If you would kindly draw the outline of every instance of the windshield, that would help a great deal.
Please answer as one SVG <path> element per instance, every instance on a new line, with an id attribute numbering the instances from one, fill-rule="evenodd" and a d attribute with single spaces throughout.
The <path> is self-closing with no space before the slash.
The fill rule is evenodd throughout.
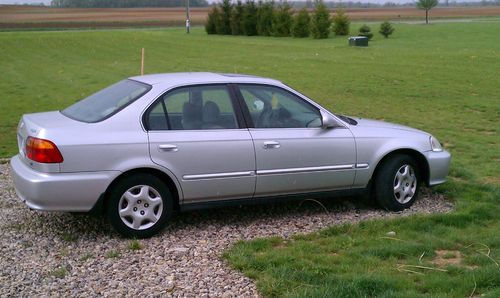
<path id="1" fill-rule="evenodd" d="M 70 118 L 80 121 L 92 123 L 101 121 L 111 116 L 131 103 L 146 93 L 152 88 L 149 85 L 135 81 L 127 79 L 114 84 L 98 92 L 93 94 L 86 98 L 81 100 L 65 109 L 61 111 L 62 114 Z"/>

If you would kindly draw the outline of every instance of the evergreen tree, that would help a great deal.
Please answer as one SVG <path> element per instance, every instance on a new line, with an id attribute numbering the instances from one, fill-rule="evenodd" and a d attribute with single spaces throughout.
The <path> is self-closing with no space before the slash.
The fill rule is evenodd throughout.
<path id="1" fill-rule="evenodd" d="M 292 35 L 295 37 L 308 37 L 310 33 L 310 26 L 311 18 L 307 9 L 308 8 L 304 8 L 300 10 L 298 14 L 294 17 L 294 20 L 292 28 Z"/>
<path id="2" fill-rule="evenodd" d="M 386 21 L 381 24 L 379 32 L 381 34 L 386 38 L 387 38 L 393 33 L 395 29 L 392 26 L 390 22 Z"/>
<path id="3" fill-rule="evenodd" d="M 317 39 L 328 38 L 330 33 L 331 19 L 329 12 L 322 0 L 316 0 L 315 5 L 315 9 L 314 13 L 312 17 L 311 26 L 311 33 L 313 38 Z"/>
<path id="4" fill-rule="evenodd" d="M 247 0 L 247 1 L 244 7 L 243 21 L 244 33 L 248 36 L 252 36 L 257 35 L 258 8 L 255 4 L 254 0 Z"/>
<path id="5" fill-rule="evenodd" d="M 272 25 L 272 35 L 278 37 L 283 37 L 290 36 L 291 32 L 291 28 L 293 23 L 293 18 L 291 10 L 291 6 L 284 0 L 277 8 L 274 13 Z"/>
<path id="6" fill-rule="evenodd" d="M 223 1 L 220 7 L 220 20 L 217 24 L 217 33 L 227 35 L 231 34 L 231 28 L 230 24 L 231 16 L 233 5 L 231 4 L 231 0 L 223 0 Z"/>
<path id="7" fill-rule="evenodd" d="M 258 12 L 258 16 L 257 31 L 259 35 L 266 36 L 270 36 L 272 32 L 272 26 L 274 14 L 274 1 L 267 1 L 265 2 L 259 1 Z"/>
<path id="8" fill-rule="evenodd" d="M 217 32 L 217 24 L 219 21 L 220 17 L 220 13 L 218 8 L 217 5 L 214 5 L 208 15 L 206 24 L 205 25 L 205 29 L 208 35 L 209 34 L 216 34 Z"/>
<path id="9" fill-rule="evenodd" d="M 338 8 L 335 15 L 333 18 L 333 30 L 336 36 L 337 35 L 349 35 L 350 20 L 348 16 L 345 13 L 344 9 L 340 8 Z"/>
<path id="10" fill-rule="evenodd" d="M 244 6 L 240 0 L 238 0 L 236 5 L 233 8 L 232 15 L 231 13 L 230 23 L 231 31 L 232 35 L 240 35 L 244 34 L 244 25 L 243 20 L 244 10 Z"/>
<path id="11" fill-rule="evenodd" d="M 373 33 L 371 32 L 371 28 L 365 24 L 364 25 L 360 27 L 358 35 L 361 36 L 367 37 L 369 41 L 370 40 L 371 40 L 373 36 Z"/>

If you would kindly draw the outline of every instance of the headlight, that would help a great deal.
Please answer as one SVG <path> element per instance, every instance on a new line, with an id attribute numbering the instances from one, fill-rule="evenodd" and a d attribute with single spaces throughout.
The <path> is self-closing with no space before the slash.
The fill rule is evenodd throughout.
<path id="1" fill-rule="evenodd" d="M 439 152 L 443 151 L 443 149 L 440 143 L 435 137 L 431 136 L 430 137 L 430 143 L 432 151 Z"/>

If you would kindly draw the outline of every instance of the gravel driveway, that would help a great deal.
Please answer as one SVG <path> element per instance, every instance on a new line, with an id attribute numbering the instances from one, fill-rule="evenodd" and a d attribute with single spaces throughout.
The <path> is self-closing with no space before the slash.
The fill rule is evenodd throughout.
<path id="1" fill-rule="evenodd" d="M 312 201 L 273 205 L 221 209 L 179 214 L 159 236 L 137 242 L 118 237 L 104 220 L 86 214 L 47 213 L 30 211 L 15 195 L 9 175 L 9 165 L 4 162 L 0 166 L 0 296 L 136 296 L 140 295 L 155 296 L 258 296 L 254 282 L 233 270 L 220 258 L 222 251 L 241 239 L 251 239 L 256 237 L 279 236 L 288 237 L 294 234 L 311 232 L 335 224 L 382 217 L 401 216 L 417 213 L 448 212 L 453 206 L 440 195 L 423 193 L 412 208 L 401 213 L 391 213 L 363 206 L 355 201 L 339 199 L 324 202 L 327 212 L 318 204 Z"/>

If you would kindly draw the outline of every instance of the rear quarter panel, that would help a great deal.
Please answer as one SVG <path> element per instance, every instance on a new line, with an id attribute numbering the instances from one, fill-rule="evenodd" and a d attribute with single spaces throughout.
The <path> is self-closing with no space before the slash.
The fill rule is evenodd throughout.
<path id="1" fill-rule="evenodd" d="M 111 117 L 100 122 L 94 123 L 86 123 L 73 120 L 74 124 L 54 129 L 47 129 L 44 133 L 44 137 L 54 142 L 58 147 L 65 161 L 60 164 L 60 172 L 119 171 L 123 172 L 136 167 L 146 167 L 153 164 L 149 156 L 148 137 L 141 124 L 140 116 L 146 105 L 154 99 L 157 93 L 153 89 L 145 95 Z"/>

